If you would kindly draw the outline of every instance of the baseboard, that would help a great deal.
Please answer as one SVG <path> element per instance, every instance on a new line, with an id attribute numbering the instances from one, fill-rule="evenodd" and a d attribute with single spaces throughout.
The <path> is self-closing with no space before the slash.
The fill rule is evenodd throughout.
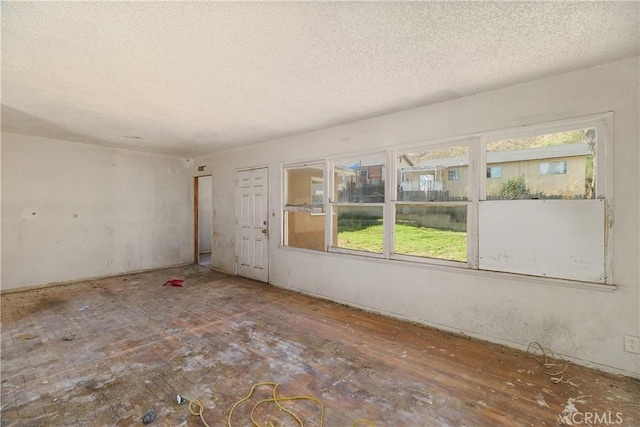
<path id="1" fill-rule="evenodd" d="M 178 264 L 160 267 L 128 271 L 129 272 L 124 272 L 113 275 L 99 276 L 88 277 L 84 278 L 65 281 L 53 282 L 45 284 L 33 285 L 8 289 L 0 289 L 0 294 L 5 294 L 28 291 L 59 286 L 67 285 L 86 281 L 99 280 L 120 277 L 135 274 L 161 270 L 192 265 L 192 262 L 187 262 Z"/>

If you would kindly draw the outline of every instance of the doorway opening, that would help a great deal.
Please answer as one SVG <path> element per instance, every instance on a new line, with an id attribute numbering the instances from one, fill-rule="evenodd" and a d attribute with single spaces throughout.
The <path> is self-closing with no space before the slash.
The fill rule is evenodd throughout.
<path id="1" fill-rule="evenodd" d="M 201 265 L 212 266 L 212 175 L 202 176 L 194 177 L 194 263 Z"/>

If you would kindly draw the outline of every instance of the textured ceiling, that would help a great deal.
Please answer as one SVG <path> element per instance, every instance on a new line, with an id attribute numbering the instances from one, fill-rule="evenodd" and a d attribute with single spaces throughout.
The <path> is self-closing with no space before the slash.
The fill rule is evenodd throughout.
<path id="1" fill-rule="evenodd" d="M 222 150 L 467 95 L 572 70 L 639 55 L 639 2 L 286 2 L 282 3 L 206 2 L 3 2 L 2 7 L 2 128 L 6 131 L 175 155 L 196 157 Z"/>

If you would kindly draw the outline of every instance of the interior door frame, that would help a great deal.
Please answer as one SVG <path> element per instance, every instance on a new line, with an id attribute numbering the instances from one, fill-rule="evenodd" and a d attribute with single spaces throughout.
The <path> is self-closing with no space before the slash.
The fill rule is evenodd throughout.
<path id="1" fill-rule="evenodd" d="M 199 178 L 205 177 L 212 176 L 212 174 L 202 175 L 194 176 L 193 181 L 194 196 L 193 209 L 193 237 L 194 245 L 193 249 L 194 253 L 194 264 L 199 264 L 199 198 Z"/>

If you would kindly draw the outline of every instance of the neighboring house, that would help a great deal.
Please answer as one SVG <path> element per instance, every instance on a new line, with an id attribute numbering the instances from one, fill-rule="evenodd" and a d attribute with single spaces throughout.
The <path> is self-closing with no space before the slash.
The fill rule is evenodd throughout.
<path id="1" fill-rule="evenodd" d="M 467 198 L 468 186 L 468 157 L 455 157 L 421 160 L 411 166 L 407 158 L 403 157 L 399 159 L 398 180 L 399 200 L 459 200 Z"/>
<path id="2" fill-rule="evenodd" d="M 587 145 L 580 143 L 514 150 L 487 152 L 487 198 L 499 198 L 500 188 L 511 178 L 524 177 L 531 198 L 584 198 L 587 193 L 586 188 L 590 178 L 587 174 L 587 165 L 593 153 Z M 404 200 L 465 200 L 468 195 L 468 159 L 464 157 L 444 158 L 420 160 L 411 166 L 405 160 L 400 159 L 401 166 L 398 171 L 398 189 L 405 195 Z"/>
<path id="3" fill-rule="evenodd" d="M 338 200 L 357 203 L 364 202 L 384 202 L 384 190 L 383 165 L 379 164 L 369 165 L 362 165 L 361 162 L 346 169 L 336 170 L 336 174 L 338 193 Z"/>

